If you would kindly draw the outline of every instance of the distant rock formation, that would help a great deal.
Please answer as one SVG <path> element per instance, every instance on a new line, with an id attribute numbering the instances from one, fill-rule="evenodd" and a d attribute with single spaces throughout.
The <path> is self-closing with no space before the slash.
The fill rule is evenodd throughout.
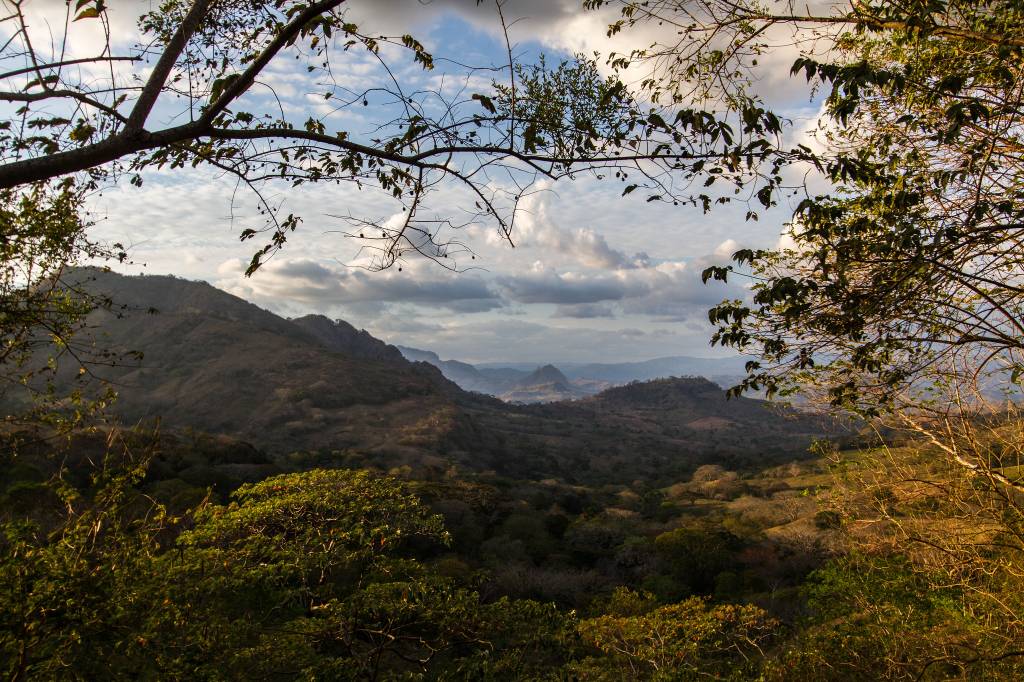
<path id="1" fill-rule="evenodd" d="M 548 364 L 538 368 L 517 382 L 517 387 L 522 388 L 527 388 L 535 386 L 552 384 L 564 386 L 567 391 L 570 383 L 568 378 L 556 367 L 550 364 Z"/>

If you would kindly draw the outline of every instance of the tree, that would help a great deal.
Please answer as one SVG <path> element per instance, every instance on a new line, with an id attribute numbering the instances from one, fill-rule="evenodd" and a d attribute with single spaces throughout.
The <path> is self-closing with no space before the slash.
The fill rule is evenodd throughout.
<path id="1" fill-rule="evenodd" d="M 125 51 L 106 34 L 103 48 L 94 55 L 70 58 L 67 29 L 46 52 L 34 38 L 23 0 L 6 0 L 9 40 L 0 53 L 0 100 L 21 106 L 1 123 L 6 133 L 0 140 L 0 188 L 14 188 L 71 176 L 92 186 L 126 176 L 137 184 L 144 169 L 206 167 L 234 178 L 255 193 L 269 222 L 264 228 L 245 228 L 243 241 L 269 228 L 269 238 L 252 259 L 249 272 L 283 244 L 302 219 L 267 200 L 266 187 L 275 182 L 290 186 L 309 182 L 374 184 L 394 199 L 403 218 L 397 223 L 346 215 L 350 235 L 373 253 L 372 268 L 387 268 L 416 253 L 455 268 L 454 257 L 468 253 L 457 241 L 445 240 L 446 228 L 458 227 L 451 215 L 431 215 L 426 201 L 430 191 L 448 180 L 463 187 L 471 198 L 466 223 L 488 218 L 510 239 L 518 204 L 538 177 L 553 179 L 613 168 L 623 182 L 632 173 L 662 187 L 665 198 L 675 195 L 668 172 L 685 166 L 686 159 L 702 159 L 704 164 L 733 168 L 738 154 L 757 153 L 754 139 L 777 132 L 777 120 L 753 112 L 742 134 L 720 126 L 710 114 L 693 111 L 671 124 L 633 101 L 623 84 L 599 77 L 593 63 L 583 58 L 551 68 L 520 68 L 511 62 L 504 66 L 507 81 L 496 83 L 492 93 L 446 95 L 442 89 L 404 85 L 386 57 L 398 47 L 409 60 L 430 71 L 436 60 L 413 36 L 370 36 L 346 19 L 343 0 L 258 0 L 174 0 L 140 17 L 143 45 Z M 274 68 L 294 71 L 309 93 L 332 105 L 330 114 L 311 108 L 297 116 L 260 100 L 259 91 L 269 87 L 262 77 Z M 335 66 L 362 50 L 382 65 L 384 76 L 364 89 L 350 89 L 335 75 Z M 65 26 L 84 21 L 106 27 L 107 3 L 91 0 L 68 4 Z M 364 137 L 349 129 L 346 114 L 366 108 L 378 129 Z M 144 64 L 151 67 L 143 80 L 131 78 Z"/>
<path id="2" fill-rule="evenodd" d="M 1019 2 L 854 2 L 821 14 L 798 12 L 787 5 L 705 0 L 692 3 L 667 1 L 623 4 L 623 18 L 611 31 L 642 22 L 663 21 L 679 27 L 678 40 L 618 58 L 654 64 L 654 75 L 645 85 L 653 95 L 715 102 L 726 112 L 758 97 L 750 88 L 759 56 L 771 49 L 769 34 L 788 28 L 804 52 L 793 62 L 792 75 L 807 78 L 811 92 L 825 90 L 825 148 L 795 147 L 789 156 L 766 155 L 785 168 L 816 170 L 828 191 L 816 193 L 804 182 L 789 228 L 791 247 L 773 250 L 741 250 L 734 255 L 737 266 L 714 266 L 704 271 L 704 281 L 746 276 L 752 279 L 750 298 L 723 302 L 708 313 L 716 329 L 712 342 L 754 355 L 747 377 L 732 393 L 765 388 L 769 394 L 819 391 L 833 404 L 868 416 L 895 415 L 901 426 L 920 431 L 922 409 L 951 429 L 960 408 L 1000 386 L 1012 388 L 1024 374 L 1024 266 L 1018 249 L 1024 224 L 1024 178 L 1021 93 L 1024 20 Z M 780 201 L 786 188 L 781 178 L 763 188 L 765 205 Z M 961 458 L 971 468 L 982 462 Z"/>
<path id="3" fill-rule="evenodd" d="M 60 275 L 67 266 L 98 255 L 126 258 L 119 244 L 102 249 L 88 240 L 87 197 L 115 183 L 142 184 L 148 171 L 187 172 L 197 167 L 232 180 L 258 204 L 260 217 L 239 232 L 243 242 L 260 239 L 246 271 L 251 275 L 284 244 L 303 219 L 274 198 L 283 190 L 307 183 L 375 188 L 392 208 L 390 218 L 351 214 L 336 216 L 340 232 L 360 245 L 358 265 L 374 270 L 401 266 L 408 257 L 424 257 L 455 271 L 476 257 L 458 238 L 458 228 L 487 223 L 511 243 L 521 201 L 536 189 L 536 182 L 589 175 L 614 177 L 626 195 L 642 187 L 651 191 L 649 199 L 710 205 L 711 197 L 689 187 L 702 170 L 719 179 L 745 177 L 744 161 L 763 157 L 780 131 L 779 119 L 755 105 L 744 109 L 740 126 L 697 107 L 671 112 L 636 101 L 620 80 L 601 76 L 593 59 L 581 57 L 555 65 L 514 63 L 510 44 L 508 64 L 480 66 L 498 78 L 483 92 L 469 92 L 470 78 L 480 70 L 470 64 L 456 77 L 464 80 L 454 91 L 403 77 L 410 65 L 432 71 L 436 60 L 414 36 L 371 36 L 346 18 L 345 0 L 168 0 L 139 17 L 138 45 L 112 34 L 108 3 L 101 0 L 68 1 L 56 34 L 41 35 L 40 2 L 1 0 L 0 30 L 5 36 L 0 57 L 0 211 L 11 224 L 35 225 L 33 237 L 4 240 L 0 368 L 5 380 L 23 384 L 26 376 L 14 358 L 30 358 L 39 341 L 56 344 L 51 355 L 73 355 L 69 335 L 93 306 L 106 303 L 77 294 L 69 298 Z M 380 65 L 379 76 L 366 86 L 350 87 L 336 67 L 359 56 Z M 286 107 L 272 85 L 274 72 L 286 72 L 307 96 L 298 106 Z M 432 194 L 442 187 L 456 188 L 466 202 L 436 210 L 429 205 Z M 71 39 L 72 31 L 91 26 L 100 46 L 87 54 Z M 360 133 L 351 126 L 354 116 L 369 118 L 374 133 Z M 502 2 L 495 2 L 497 20 L 506 26 Z"/>
<path id="4" fill-rule="evenodd" d="M 710 594 L 714 591 L 717 574 L 735 566 L 735 556 L 741 547 L 740 540 L 724 529 L 702 528 L 678 528 L 661 534 L 655 538 L 655 545 L 664 573 L 672 577 L 681 588 L 682 594 Z"/>
<path id="5" fill-rule="evenodd" d="M 535 675 L 540 669 L 559 667 L 567 651 L 573 622 L 551 605 L 501 599 L 484 603 L 477 593 L 437 574 L 423 559 L 436 544 L 449 541 L 439 519 L 397 481 L 365 472 L 319 470 L 278 476 L 239 488 L 228 506 L 205 503 L 176 519 L 137 489 L 147 469 L 147 458 L 126 451 L 123 459 L 111 456 L 85 489 L 58 486 L 67 513 L 50 513 L 48 526 L 5 515 L 0 527 L 0 669 L 12 681 L 64 674 L 76 679 L 123 677 L 179 677 L 217 679 L 258 676 L 345 679 L 403 679 L 420 676 L 496 679 Z"/>
<path id="6" fill-rule="evenodd" d="M 1022 221 L 1021 54 L 1024 49 L 1024 20 L 1019 2 L 897 2 L 890 0 L 841 3 L 818 13 L 793 3 L 716 0 L 639 2 L 594 0 L 588 6 L 621 5 L 622 18 L 610 27 L 610 34 L 655 21 L 672 27 L 671 39 L 611 60 L 612 66 L 647 65 L 652 75 L 643 85 L 652 98 L 682 103 L 698 101 L 727 115 L 756 103 L 759 62 L 781 44 L 798 48 L 791 75 L 806 78 L 809 93 L 827 92 L 823 150 L 800 145 L 764 155 L 777 169 L 816 172 L 814 177 L 791 188 L 778 176 L 758 196 L 766 206 L 778 202 L 790 188 L 800 192 L 789 231 L 793 246 L 783 250 L 743 250 L 734 255 L 738 267 L 709 267 L 704 280 L 752 275 L 752 300 L 724 302 L 709 313 L 718 330 L 713 341 L 761 356 L 741 387 L 788 393 L 813 380 L 828 390 L 833 403 L 875 413 L 916 397 L 903 390 L 941 374 L 962 376 L 1000 364 L 1016 380 L 1021 346 L 1021 263 L 1017 255 Z"/>
<path id="7" fill-rule="evenodd" d="M 647 88 L 654 96 L 710 101 L 727 110 L 737 101 L 758 100 L 753 84 L 758 62 L 781 42 L 798 49 L 790 72 L 826 97 L 822 147 L 797 147 L 781 159 L 782 170 L 812 172 L 811 182 L 797 182 L 787 248 L 738 251 L 733 265 L 707 268 L 704 280 L 750 277 L 750 298 L 723 302 L 708 313 L 717 330 L 712 342 L 750 353 L 747 377 L 732 393 L 754 388 L 787 395 L 801 391 L 909 431 L 928 444 L 912 467 L 887 450 L 868 471 L 874 480 L 851 486 L 860 495 L 886 490 L 873 514 L 860 507 L 852 518 L 874 521 L 875 536 L 848 538 L 855 547 L 882 554 L 882 558 L 818 577 L 834 582 L 820 601 L 823 653 L 815 659 L 815 645 L 806 643 L 808 668 L 783 675 L 913 678 L 950 674 L 1011 676 L 1021 649 L 1016 607 L 1001 597 L 1015 592 L 1020 559 L 1019 496 L 1022 490 L 1012 437 L 1020 428 L 1014 409 L 984 414 L 985 403 L 1002 388 L 1013 398 L 1024 375 L 1021 237 L 1024 224 L 1023 106 L 1024 6 L 1013 0 L 874 1 L 841 3 L 817 14 L 795 3 L 666 0 L 622 3 L 623 18 L 611 31 L 659 20 L 675 28 L 674 39 L 617 59 L 654 66 Z M 765 203 L 781 203 L 788 189 L 781 180 L 765 191 Z M 898 563 L 902 582 L 893 594 L 878 595 Z M 827 600 L 846 605 L 838 631 Z M 909 651 L 896 660 L 888 656 L 892 646 Z M 845 659 L 833 654 L 841 648 L 859 652 Z M 911 633 L 894 645 L 890 632 Z"/>
<path id="8" fill-rule="evenodd" d="M 998 580 L 993 584 L 951 585 L 943 573 L 929 573 L 902 556 L 869 556 L 854 554 L 831 563 L 812 574 L 803 589 L 813 613 L 796 636 L 767 667 L 766 679 L 866 680 L 977 679 L 1016 679 L 1022 674 L 1017 590 Z M 999 589 L 1001 605 L 975 592 L 976 586 Z"/>
<path id="9" fill-rule="evenodd" d="M 0 282 L 0 302 L 5 333 L 0 351 L 0 363 L 20 364 L 31 354 L 33 341 L 38 340 L 37 327 L 48 327 L 52 335 L 63 336 L 61 328 L 68 317 L 60 312 L 61 306 L 55 300 L 54 287 L 41 286 L 46 278 L 77 257 L 76 251 L 81 248 L 80 237 L 83 230 L 79 217 L 77 195 L 67 187 L 50 192 L 37 187 L 31 192 L 18 198 L 8 189 L 0 199 L 0 219 L 5 227 L 0 247 L 2 261 L 5 265 Z"/>
<path id="10" fill-rule="evenodd" d="M 780 624 L 754 605 L 710 605 L 701 597 L 693 597 L 677 604 L 648 609 L 643 613 L 621 615 L 609 614 L 582 621 L 578 630 L 585 643 L 604 654 L 600 659 L 586 659 L 574 668 L 584 679 L 608 680 L 617 679 L 687 680 L 708 677 L 737 679 L 754 676 L 764 655 L 763 647 L 772 641 L 772 634 Z M 621 591 L 615 596 L 620 603 L 626 598 Z"/>
<path id="11" fill-rule="evenodd" d="M 80 279 L 65 277 L 69 264 L 85 259 L 126 259 L 119 245 L 103 246 L 89 240 L 85 232 L 87 225 L 81 213 L 82 192 L 68 180 L 50 185 L 35 184 L 22 191 L 0 189 L 0 222 L 4 227 L 0 242 L 0 368 L 0 399 L 13 400 L 16 392 L 10 389 L 26 387 L 34 389 L 18 397 L 35 399 L 39 406 L 46 406 L 56 395 L 50 380 L 59 360 L 66 358 L 85 374 L 94 364 L 112 360 L 112 356 L 75 340 L 75 333 L 87 313 L 97 307 L 110 305 L 106 298 L 89 293 Z M 69 397 L 79 410 L 92 406 L 76 394 Z M 57 417 L 56 413 L 41 410 L 35 416 Z M 41 360 L 39 351 L 49 349 L 48 361 Z"/>
<path id="12" fill-rule="evenodd" d="M 52 502 L 45 494 L 47 487 L 35 491 L 31 521 L 6 509 L 0 510 L 0 661 L 0 669 L 6 678 L 15 681 L 72 674 L 78 679 L 124 675 L 140 670 L 139 661 L 149 657 L 138 648 L 145 643 L 144 620 L 151 612 L 160 610 L 159 602 L 153 602 L 162 587 L 160 575 L 154 571 L 159 535 L 166 532 L 172 521 L 161 508 L 145 503 L 134 489 L 144 474 L 144 466 L 111 453 L 105 457 L 86 490 L 79 490 L 57 477 L 50 482 Z"/>

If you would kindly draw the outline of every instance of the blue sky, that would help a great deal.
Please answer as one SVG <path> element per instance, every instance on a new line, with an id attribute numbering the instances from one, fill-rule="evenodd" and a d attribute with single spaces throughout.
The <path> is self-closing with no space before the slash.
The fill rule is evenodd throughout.
<path id="1" fill-rule="evenodd" d="M 744 208 L 722 208 L 705 215 L 696 209 L 647 202 L 640 192 L 621 198 L 621 185 L 589 178 L 541 186 L 530 198 L 513 235 L 515 249 L 501 239 L 493 225 L 471 225 L 457 235 L 477 253 L 473 270 L 452 274 L 425 260 L 376 274 L 358 268 L 359 245 L 337 234 L 346 227 L 335 216 L 352 213 L 383 219 L 395 214 L 396 206 L 379 192 L 347 186 L 279 188 L 274 197 L 305 220 L 287 246 L 250 279 L 242 276 L 254 244 L 238 242 L 238 233 L 253 220 L 254 201 L 231 182 L 205 171 L 148 173 L 141 189 L 123 183 L 93 198 L 94 237 L 128 244 L 135 264 L 125 270 L 202 279 L 278 313 L 290 316 L 313 312 L 344 319 L 390 342 L 434 350 L 443 357 L 482 362 L 626 361 L 669 355 L 720 355 L 708 345 L 707 308 L 725 296 L 744 296 L 742 287 L 702 286 L 698 274 L 709 263 L 722 263 L 739 247 L 769 247 L 778 244 L 787 212 L 784 206 L 754 222 L 743 221 Z M 366 30 L 390 34 L 413 33 L 438 59 L 436 71 L 424 74 L 407 63 L 399 72 L 409 83 L 454 86 L 470 80 L 468 92 L 485 87 L 488 76 L 468 74 L 445 58 L 472 64 L 500 64 L 505 48 L 493 4 L 477 7 L 475 0 L 353 0 L 350 16 Z M 516 55 L 528 61 L 543 51 L 555 59 L 579 51 L 623 49 L 656 39 L 650 28 L 609 42 L 604 33 L 611 14 L 583 13 L 576 0 L 508 0 L 503 9 L 511 20 Z M 761 90 L 794 121 L 793 137 L 814 123 L 818 109 L 800 83 L 784 77 L 786 67 L 769 69 Z M 286 106 L 300 113 L 323 105 L 314 85 L 284 68 L 267 74 Z M 357 90 L 383 75 L 365 55 L 353 55 L 339 65 L 340 78 Z M 457 187 L 443 187 L 431 198 L 437 215 L 459 211 L 468 198 Z M 132 37 L 131 3 L 123 3 L 114 23 L 125 41 Z M 355 133 L 369 134 L 373 121 L 355 114 L 344 121 Z"/>

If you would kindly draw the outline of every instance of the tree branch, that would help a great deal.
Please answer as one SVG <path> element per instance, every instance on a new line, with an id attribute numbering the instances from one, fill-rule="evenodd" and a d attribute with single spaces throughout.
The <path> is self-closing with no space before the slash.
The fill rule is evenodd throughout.
<path id="1" fill-rule="evenodd" d="M 300 13 L 280 31 L 274 39 L 250 64 L 243 73 L 227 85 L 216 101 L 211 103 L 202 115 L 201 121 L 210 122 L 231 103 L 251 87 L 257 77 L 269 63 L 285 46 L 289 45 L 302 29 L 313 19 L 322 13 L 330 11 L 341 5 L 346 0 L 321 0 Z"/>
<path id="2" fill-rule="evenodd" d="M 132 110 L 125 126 L 124 134 L 134 134 L 142 130 L 148 116 L 160 95 L 169 76 L 177 60 L 191 37 L 199 27 L 209 7 L 213 0 L 194 0 L 191 8 L 168 42 L 163 51 Z"/>

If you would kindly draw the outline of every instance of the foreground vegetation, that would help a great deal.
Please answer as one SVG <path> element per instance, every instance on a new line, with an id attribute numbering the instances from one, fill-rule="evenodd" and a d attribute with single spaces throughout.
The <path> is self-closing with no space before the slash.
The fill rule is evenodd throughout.
<path id="1" fill-rule="evenodd" d="M 1011 678 L 1022 672 L 1014 642 L 1019 641 L 1016 520 L 984 517 L 982 486 L 936 469 L 932 454 L 919 445 L 835 453 L 822 446 L 816 458 L 760 471 L 734 472 L 709 464 L 673 486 L 643 490 L 624 485 L 589 488 L 552 481 L 510 480 L 487 474 L 417 480 L 408 473 L 324 468 L 277 473 L 251 484 L 225 480 L 205 489 L 173 474 L 172 459 L 239 461 L 260 454 L 246 445 L 215 438 L 176 441 L 169 435 L 111 430 L 75 438 L 58 461 L 37 445 L 4 469 L 0 553 L 0 650 L 8 679 L 126 677 L 369 679 L 876 679 Z M 882 464 L 903 466 L 904 478 L 876 480 Z M 948 490 L 961 490 L 954 509 Z M 286 457 L 271 466 L 289 468 Z"/>

